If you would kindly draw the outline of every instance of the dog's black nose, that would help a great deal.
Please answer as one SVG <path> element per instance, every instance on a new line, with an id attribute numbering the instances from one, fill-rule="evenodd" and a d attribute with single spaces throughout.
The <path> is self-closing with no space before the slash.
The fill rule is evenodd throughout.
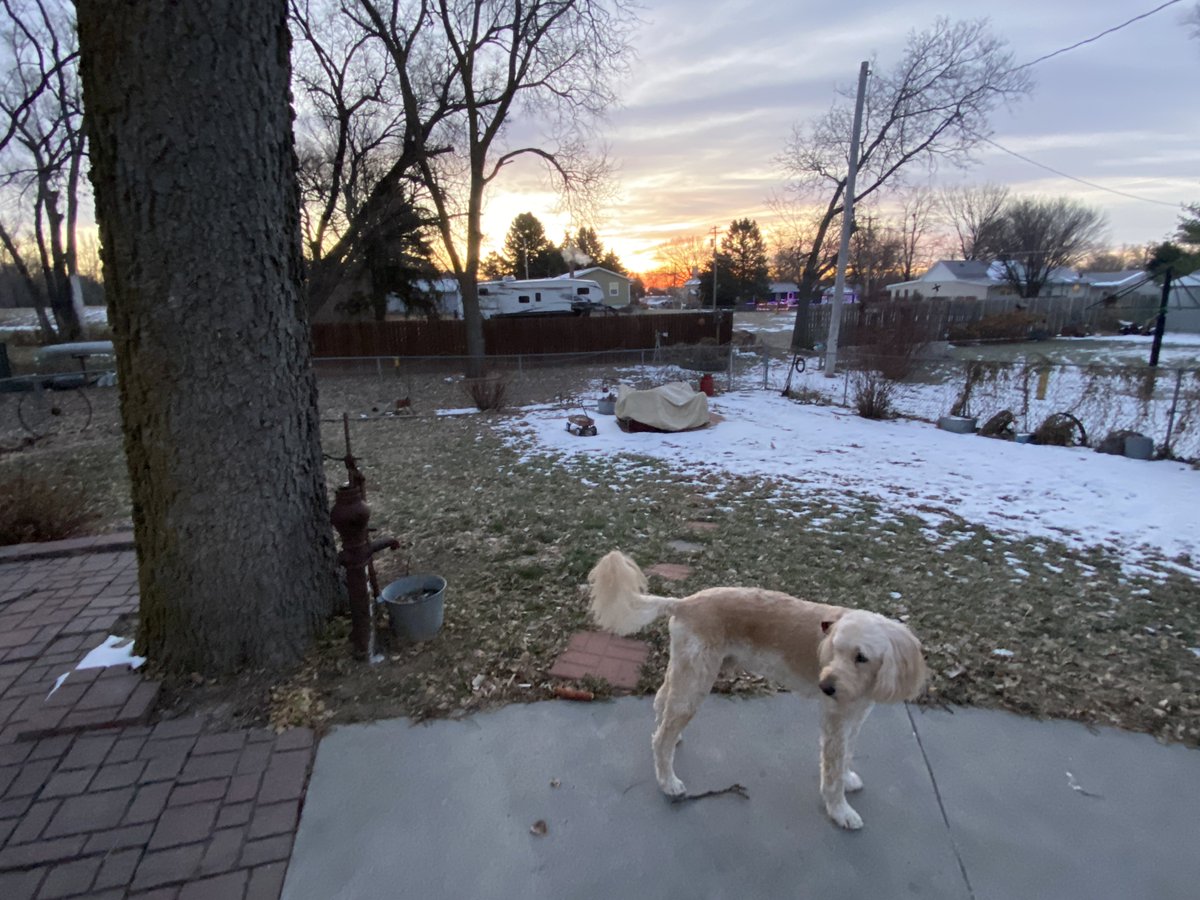
<path id="1" fill-rule="evenodd" d="M 831 680 L 824 680 L 819 683 L 819 687 L 822 692 L 828 696 L 834 696 L 836 692 L 836 684 Z"/>

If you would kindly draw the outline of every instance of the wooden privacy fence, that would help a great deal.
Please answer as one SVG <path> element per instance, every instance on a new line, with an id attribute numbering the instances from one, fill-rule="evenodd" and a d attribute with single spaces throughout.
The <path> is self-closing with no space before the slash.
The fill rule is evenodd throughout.
<path id="1" fill-rule="evenodd" d="M 988 318 L 1018 311 L 1036 321 L 1036 327 L 1050 335 L 1060 334 L 1067 326 L 1091 326 L 1111 325 L 1117 316 L 1136 317 L 1135 312 L 1125 309 L 1117 311 L 1084 297 L 1047 297 L 1023 299 L 1013 297 L 982 300 L 967 298 L 927 298 L 916 301 L 886 301 L 867 304 L 848 304 L 843 307 L 839 343 L 848 347 L 860 342 L 860 332 L 867 328 L 885 328 L 899 316 L 915 316 L 915 321 L 925 324 L 931 333 L 940 338 L 945 338 L 953 327 L 967 325 Z M 805 326 L 802 331 L 802 344 L 809 347 L 826 341 L 832 307 L 828 305 L 808 306 Z"/>
<path id="2" fill-rule="evenodd" d="M 706 312 L 507 318 L 484 320 L 485 353 L 490 356 L 560 353 L 577 353 L 644 349 L 681 344 L 697 344 L 707 340 L 728 345 L 732 334 L 732 314 L 726 311 Z M 377 322 L 317 323 L 312 326 L 314 357 L 467 356 L 465 324 L 462 320 L 411 320 Z"/>

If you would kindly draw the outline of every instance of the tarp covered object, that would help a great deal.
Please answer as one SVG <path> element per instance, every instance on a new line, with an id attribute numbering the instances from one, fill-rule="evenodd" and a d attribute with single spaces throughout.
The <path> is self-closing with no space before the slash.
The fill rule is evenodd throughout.
<path id="1" fill-rule="evenodd" d="M 709 413 L 706 395 L 696 390 L 684 382 L 673 382 L 648 390 L 635 390 L 624 385 L 619 386 L 614 415 L 620 420 L 627 419 L 659 430 L 671 432 L 688 430 L 706 426 L 709 422 Z"/>

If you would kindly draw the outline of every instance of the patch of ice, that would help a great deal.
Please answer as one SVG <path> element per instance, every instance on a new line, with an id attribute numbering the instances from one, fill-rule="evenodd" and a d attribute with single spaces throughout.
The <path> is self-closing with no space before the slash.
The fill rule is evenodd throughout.
<path id="1" fill-rule="evenodd" d="M 1011 658 L 1014 656 L 1014 652 L 1010 650 L 1002 648 L 997 648 L 992 651 L 993 656 L 1004 658 Z"/>

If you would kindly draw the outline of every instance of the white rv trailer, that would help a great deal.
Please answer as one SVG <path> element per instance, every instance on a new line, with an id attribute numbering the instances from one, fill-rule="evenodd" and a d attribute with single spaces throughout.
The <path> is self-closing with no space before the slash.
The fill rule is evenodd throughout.
<path id="1" fill-rule="evenodd" d="M 499 281 L 479 282 L 478 295 L 480 311 L 483 318 L 532 315 L 582 315 L 604 308 L 604 293 L 599 283 L 593 280 L 565 278 L 519 280 L 507 279 Z"/>

